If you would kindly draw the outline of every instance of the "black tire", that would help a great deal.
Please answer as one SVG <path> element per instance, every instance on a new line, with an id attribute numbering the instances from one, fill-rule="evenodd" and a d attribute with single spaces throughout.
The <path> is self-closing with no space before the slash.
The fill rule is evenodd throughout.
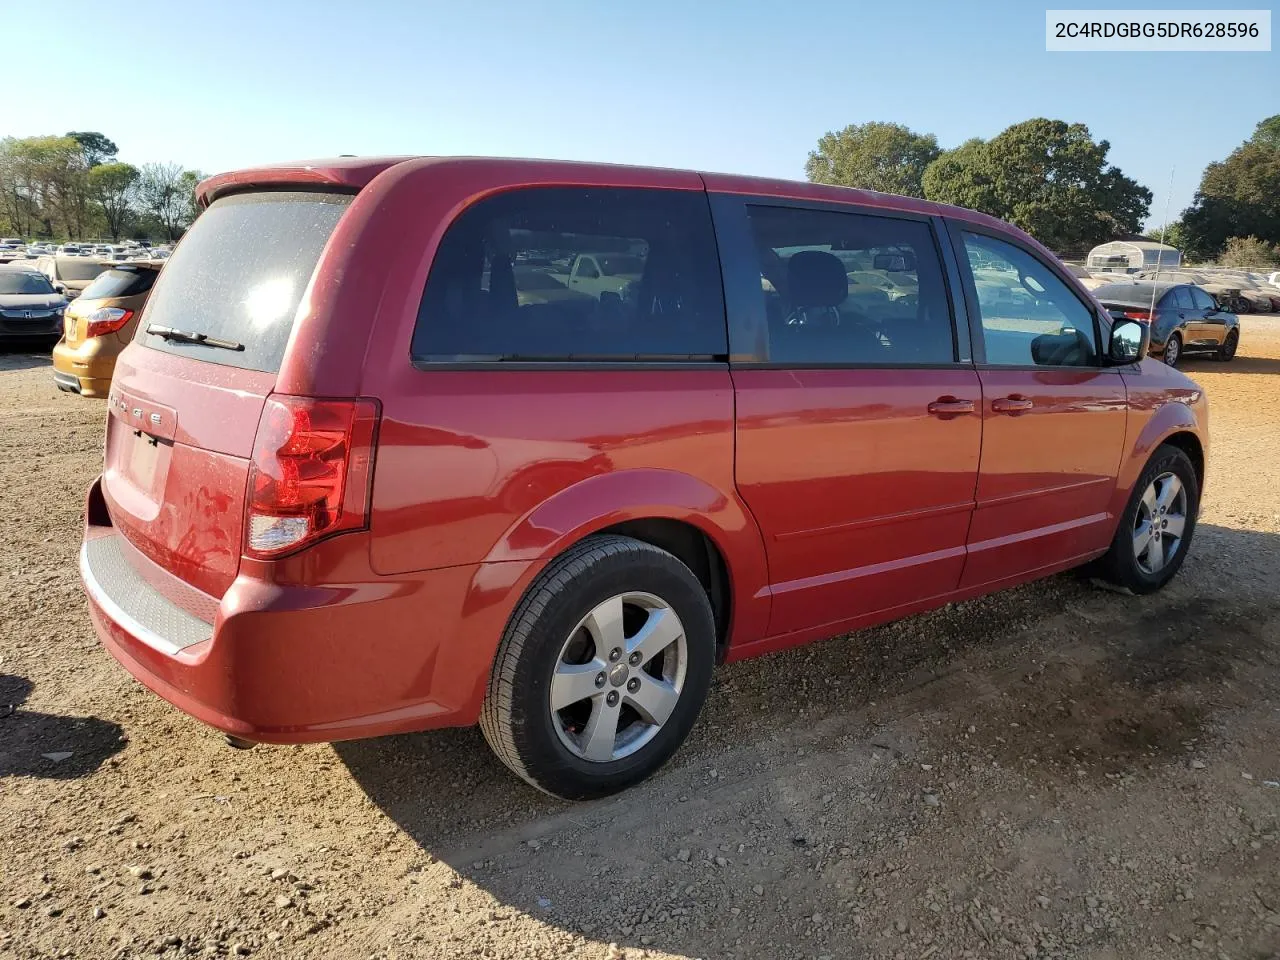
<path id="1" fill-rule="evenodd" d="M 1232 330 L 1227 335 L 1225 339 L 1218 349 L 1215 354 L 1216 359 L 1222 362 L 1230 362 L 1234 357 L 1238 348 L 1239 336 L 1238 331 Z"/>
<path id="2" fill-rule="evenodd" d="M 706 699 L 716 656 L 715 619 L 706 593 L 693 572 L 671 553 L 641 541 L 614 535 L 589 537 L 552 562 L 530 587 L 514 611 L 497 651 L 479 722 L 484 736 L 495 753 L 512 771 L 542 791 L 565 800 L 585 800 L 614 793 L 643 780 L 664 764 L 687 737 Z M 589 761 L 571 751 L 562 740 L 550 707 L 551 682 L 562 648 L 586 615 L 602 602 L 628 592 L 643 592 L 659 598 L 677 614 L 683 627 L 687 654 L 683 686 L 672 712 L 649 741 L 629 755 L 611 761 Z"/>
<path id="3" fill-rule="evenodd" d="M 1170 336 L 1166 342 L 1163 358 L 1165 364 L 1172 367 L 1176 367 L 1183 357 L 1182 342 L 1180 335 L 1175 333 Z"/>
<path id="4" fill-rule="evenodd" d="M 1168 444 L 1158 447 L 1139 477 L 1120 520 L 1110 548 L 1093 569 L 1097 576 L 1118 587 L 1126 588 L 1136 594 L 1147 594 L 1161 589 L 1177 574 L 1191 545 L 1198 516 L 1199 486 L 1195 470 L 1187 454 L 1177 447 Z M 1135 555 L 1134 536 L 1144 494 L 1153 481 L 1167 473 L 1172 473 L 1180 480 L 1186 493 L 1184 532 L 1174 554 L 1157 573 L 1151 573 L 1143 568 Z"/>

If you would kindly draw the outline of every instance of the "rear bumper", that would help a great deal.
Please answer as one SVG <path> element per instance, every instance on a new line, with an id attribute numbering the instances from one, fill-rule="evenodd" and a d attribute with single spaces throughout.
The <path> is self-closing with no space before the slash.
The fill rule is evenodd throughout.
<path id="1" fill-rule="evenodd" d="M 109 523 L 98 480 L 89 491 L 80 569 L 95 630 L 107 650 L 140 682 L 184 712 L 221 731 L 257 742 L 296 743 L 351 739 L 476 722 L 497 643 L 511 608 L 532 571 L 523 563 L 480 564 L 385 578 L 369 572 L 364 535 L 350 533 L 315 546 L 294 566 L 243 561 L 237 578 L 222 599 L 197 595 L 162 579 L 169 576 L 124 543 L 104 550 L 95 540 L 122 537 Z M 319 585 L 283 582 L 295 569 L 332 572 L 334 581 Z M 110 556 L 126 556 L 130 568 L 122 571 L 109 565 Z"/>
<path id="2" fill-rule="evenodd" d="M 59 390 L 80 394 L 82 389 L 80 381 L 77 377 L 55 370 L 53 374 L 54 381 Z"/>
<path id="3" fill-rule="evenodd" d="M 118 348 L 103 350 L 102 338 L 94 338 L 76 348 L 69 348 L 64 340 L 55 345 L 52 355 L 54 382 L 60 390 L 77 393 L 91 398 L 105 398 L 109 393 Z"/>

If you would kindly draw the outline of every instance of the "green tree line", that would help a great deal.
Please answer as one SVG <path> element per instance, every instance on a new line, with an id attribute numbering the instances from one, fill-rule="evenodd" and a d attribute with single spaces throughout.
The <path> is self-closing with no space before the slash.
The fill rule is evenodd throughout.
<path id="1" fill-rule="evenodd" d="M 150 163 L 139 166 L 117 161 L 118 146 L 100 132 L 70 132 L 63 136 L 9 137 L 0 138 L 0 234 L 32 239 L 82 239 L 108 236 L 176 240 L 197 215 L 193 190 L 203 175 L 174 163 Z"/>
<path id="2" fill-rule="evenodd" d="M 1099 242 L 1140 233 L 1150 208 L 1152 192 L 1106 161 L 1110 143 L 1094 140 L 1084 124 L 1036 118 L 1012 125 L 990 140 L 971 139 L 950 150 L 941 150 L 934 135 L 918 133 L 900 124 L 876 122 L 852 125 L 824 135 L 807 158 L 806 173 L 811 181 L 894 193 L 968 207 L 1014 223 L 1060 254 L 1079 254 Z M 1168 229 L 1166 240 L 1196 259 L 1249 260 L 1248 266 L 1276 261 L 1280 239 L 1280 118 L 1279 114 L 1260 122 L 1253 136 L 1223 161 L 1207 167 L 1192 206 Z"/>

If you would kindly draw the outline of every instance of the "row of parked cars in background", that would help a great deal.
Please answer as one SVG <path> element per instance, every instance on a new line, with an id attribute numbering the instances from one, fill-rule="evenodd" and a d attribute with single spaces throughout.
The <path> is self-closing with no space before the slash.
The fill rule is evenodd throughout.
<path id="1" fill-rule="evenodd" d="M 57 340 L 53 350 L 54 380 L 59 389 L 89 397 L 107 397 L 117 357 L 133 337 L 139 315 L 155 279 L 166 261 L 166 257 L 136 256 L 124 261 L 63 253 L 25 257 L 0 264 L 0 337 Z"/>
<path id="2" fill-rule="evenodd" d="M 1091 271 L 1081 265 L 1067 265 L 1086 288 L 1095 289 L 1105 285 L 1163 282 L 1194 284 L 1209 293 L 1222 308 L 1237 313 L 1263 313 L 1280 312 L 1280 271 L 1266 273 L 1222 268 L 1206 268 L 1168 267 L 1131 273 L 1118 273 Z"/>
<path id="3" fill-rule="evenodd" d="M 0 263 L 37 259 L 43 256 L 58 256 L 101 259 L 116 262 L 143 260 L 165 259 L 170 255 L 171 246 L 166 244 L 154 245 L 146 241 L 128 240 L 117 243 L 93 242 L 69 242 L 62 244 L 39 241 L 26 242 L 18 238 L 0 238 Z"/>

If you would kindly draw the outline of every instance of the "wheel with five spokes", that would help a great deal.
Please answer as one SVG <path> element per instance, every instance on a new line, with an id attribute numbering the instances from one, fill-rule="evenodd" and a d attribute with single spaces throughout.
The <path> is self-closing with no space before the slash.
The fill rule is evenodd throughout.
<path id="1" fill-rule="evenodd" d="M 695 575 L 676 557 L 658 547 L 629 538 L 610 535 L 588 538 L 551 563 L 520 600 L 499 646 L 481 714 L 481 728 L 491 747 L 508 767 L 539 789 L 564 799 L 586 799 L 616 792 L 650 775 L 670 757 L 691 730 L 708 691 L 715 655 L 715 625 L 708 597 Z"/>
<path id="2" fill-rule="evenodd" d="M 1149 593 L 1159 589 L 1171 580 L 1183 563 L 1193 535 L 1198 514 L 1199 486 L 1195 469 L 1186 453 L 1173 445 L 1162 445 L 1156 450 L 1136 483 L 1109 550 L 1100 563 L 1099 572 L 1108 581 L 1137 593 Z"/>

